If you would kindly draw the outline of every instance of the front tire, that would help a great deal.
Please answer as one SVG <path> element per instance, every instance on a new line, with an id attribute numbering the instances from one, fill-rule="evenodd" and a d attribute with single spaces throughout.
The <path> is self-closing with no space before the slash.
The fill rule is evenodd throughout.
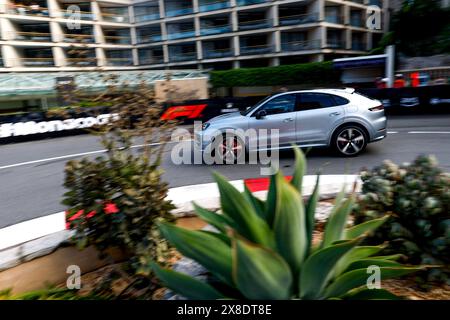
<path id="1" fill-rule="evenodd" d="M 352 125 L 347 125 L 337 130 L 332 139 L 332 146 L 337 153 L 341 156 L 348 157 L 353 157 L 358 155 L 362 153 L 365 149 L 367 145 L 368 141 L 368 137 L 366 133 L 363 129 L 358 126 Z"/>
<path id="2" fill-rule="evenodd" d="M 211 155 L 215 158 L 217 164 L 235 164 L 242 161 L 242 156 L 245 162 L 245 146 L 241 138 L 235 135 L 229 136 L 223 135 L 221 138 L 216 140 L 213 145 L 214 145 Z"/>

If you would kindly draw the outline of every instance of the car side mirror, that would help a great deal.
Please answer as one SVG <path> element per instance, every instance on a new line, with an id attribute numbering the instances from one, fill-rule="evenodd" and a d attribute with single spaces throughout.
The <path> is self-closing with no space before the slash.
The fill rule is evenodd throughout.
<path id="1" fill-rule="evenodd" d="M 261 111 L 257 111 L 255 118 L 259 120 L 260 119 L 265 118 L 263 117 L 267 116 L 267 112 L 264 110 L 259 110 Z"/>

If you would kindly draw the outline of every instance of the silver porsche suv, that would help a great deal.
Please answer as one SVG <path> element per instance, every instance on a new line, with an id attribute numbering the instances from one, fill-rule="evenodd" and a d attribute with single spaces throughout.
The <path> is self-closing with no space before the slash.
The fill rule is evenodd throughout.
<path id="1" fill-rule="evenodd" d="M 288 92 L 272 95 L 244 111 L 217 116 L 204 123 L 201 131 L 196 132 L 195 139 L 198 147 L 205 152 L 207 150 L 217 152 L 223 157 L 237 157 L 239 153 L 260 150 L 261 146 L 258 142 L 248 140 L 232 134 L 224 133 L 238 130 L 259 129 L 278 129 L 278 142 L 275 146 L 268 144 L 268 149 L 274 148 L 281 149 L 290 148 L 294 145 L 307 148 L 312 147 L 331 147 L 339 154 L 343 156 L 355 156 L 363 152 L 368 143 L 385 139 L 387 132 L 387 122 L 384 112 L 384 107 L 380 101 L 359 94 L 353 89 L 323 89 Z"/>

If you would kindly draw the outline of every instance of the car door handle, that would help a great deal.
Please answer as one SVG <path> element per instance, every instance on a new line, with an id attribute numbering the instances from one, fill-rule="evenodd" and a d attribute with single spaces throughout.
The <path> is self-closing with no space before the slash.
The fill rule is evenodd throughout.
<path id="1" fill-rule="evenodd" d="M 334 112 L 329 114 L 331 116 L 337 116 L 341 114 L 340 112 Z"/>
<path id="2" fill-rule="evenodd" d="M 284 122 L 291 122 L 295 119 L 291 118 L 287 118 L 282 121 Z"/>

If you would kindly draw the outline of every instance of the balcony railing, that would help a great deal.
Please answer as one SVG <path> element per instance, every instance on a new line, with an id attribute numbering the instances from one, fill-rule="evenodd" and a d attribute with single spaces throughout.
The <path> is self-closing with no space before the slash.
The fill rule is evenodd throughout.
<path id="1" fill-rule="evenodd" d="M 10 14 L 18 15 L 33 16 L 38 16 L 49 17 L 49 13 L 48 8 L 44 8 L 37 6 L 36 7 L 32 5 L 31 6 L 27 6 L 15 4 L 13 4 L 8 7 L 8 11 L 6 11 Z"/>
<path id="2" fill-rule="evenodd" d="M 201 35 L 211 35 L 216 34 L 227 33 L 232 31 L 232 28 L 230 24 L 226 24 L 228 25 L 210 26 L 202 26 L 200 31 Z"/>
<path id="3" fill-rule="evenodd" d="M 20 61 L 22 66 L 29 67 L 50 67 L 54 66 L 54 59 L 52 58 L 22 58 Z"/>
<path id="4" fill-rule="evenodd" d="M 365 4 L 365 0 L 350 0 L 348 1 L 360 4 Z"/>
<path id="5" fill-rule="evenodd" d="M 159 42 L 163 40 L 163 36 L 160 34 L 150 34 L 146 35 L 138 35 L 137 39 L 137 43 L 146 43 L 155 42 Z"/>
<path id="6" fill-rule="evenodd" d="M 327 43 L 326 47 L 332 49 L 345 49 L 345 43 L 344 41 L 334 40 L 328 40 Z"/>
<path id="7" fill-rule="evenodd" d="M 90 21 L 95 20 L 95 14 L 91 12 L 84 11 L 76 12 L 72 11 L 62 10 L 59 14 L 61 18 L 69 19 L 74 20 L 86 20 Z"/>
<path id="8" fill-rule="evenodd" d="M 236 0 L 236 4 L 239 6 L 243 6 L 247 5 L 258 4 L 267 2 L 267 0 Z"/>
<path id="9" fill-rule="evenodd" d="M 106 65 L 109 66 L 129 66 L 133 65 L 133 59 L 130 57 L 124 57 L 122 58 L 107 58 L 106 61 Z"/>
<path id="10" fill-rule="evenodd" d="M 332 15 L 328 15 L 325 17 L 325 21 L 331 23 L 338 24 L 342 24 L 343 22 L 343 18 L 342 16 Z"/>
<path id="11" fill-rule="evenodd" d="M 247 46 L 241 46 L 240 51 L 241 55 L 245 55 L 262 54 L 270 53 L 274 51 L 274 45 L 264 44 L 263 45 Z"/>
<path id="12" fill-rule="evenodd" d="M 186 30 L 178 31 L 171 33 L 170 32 L 167 36 L 168 40 L 172 40 L 186 38 L 195 37 L 195 30 L 193 29 L 189 29 L 191 30 Z"/>
<path id="13" fill-rule="evenodd" d="M 270 19 L 262 19 L 260 20 L 255 20 L 251 21 L 239 22 L 239 30 L 251 30 L 258 29 L 269 28 L 273 26 L 273 21 Z"/>
<path id="14" fill-rule="evenodd" d="M 226 0 L 228 1 L 219 1 L 213 2 L 199 3 L 199 11 L 201 12 L 205 12 L 223 9 L 230 7 L 230 1 Z"/>
<path id="15" fill-rule="evenodd" d="M 362 42 L 352 42 L 352 50 L 359 51 L 366 51 L 366 43 Z"/>
<path id="16" fill-rule="evenodd" d="M 191 7 L 187 7 L 185 8 L 171 9 L 167 9 L 166 11 L 166 15 L 167 17 L 171 17 L 176 16 L 189 14 L 193 13 L 193 8 Z"/>
<path id="17" fill-rule="evenodd" d="M 62 42 L 77 43 L 93 43 L 95 42 L 95 38 L 94 35 L 84 34 L 63 34 L 61 37 L 60 41 Z"/>
<path id="18" fill-rule="evenodd" d="M 149 13 L 140 15 L 136 15 L 135 18 L 135 22 L 137 23 L 141 22 L 152 21 L 160 19 L 160 15 L 159 12 L 157 13 Z"/>
<path id="19" fill-rule="evenodd" d="M 30 32 L 14 32 L 16 33 L 12 33 L 13 35 L 13 40 L 26 41 L 49 42 L 52 42 L 52 37 L 50 33 Z"/>
<path id="20" fill-rule="evenodd" d="M 159 64 L 163 64 L 164 62 L 164 56 L 162 55 L 158 55 L 160 56 L 154 56 L 139 58 L 140 64 L 149 65 Z"/>
<path id="21" fill-rule="evenodd" d="M 287 16 L 281 17 L 279 18 L 279 22 L 280 26 L 296 25 L 301 24 L 313 23 L 318 21 L 319 17 L 318 13 L 313 13 L 311 14 L 306 14 Z"/>
<path id="22" fill-rule="evenodd" d="M 88 67 L 97 66 L 97 59 L 95 58 L 67 58 L 66 60 L 66 64 L 67 66 L 76 67 Z"/>
<path id="23" fill-rule="evenodd" d="M 190 52 L 178 53 L 170 53 L 169 55 L 171 63 L 172 62 L 179 62 L 184 61 L 197 60 L 197 53 L 194 51 Z"/>
<path id="24" fill-rule="evenodd" d="M 304 40 L 306 41 L 302 41 L 282 42 L 281 45 L 282 51 L 298 51 L 311 50 L 315 50 L 320 49 L 321 45 L 321 41 L 319 40 Z"/>
<path id="25" fill-rule="evenodd" d="M 106 43 L 111 44 L 131 44 L 131 37 L 127 36 L 105 36 L 104 38 Z"/>
<path id="26" fill-rule="evenodd" d="M 203 51 L 203 57 L 204 59 L 213 58 L 218 58 L 229 57 L 233 55 L 233 51 L 231 48 L 221 49 L 206 49 L 206 47 Z"/>
<path id="27" fill-rule="evenodd" d="M 103 21 L 118 23 L 128 23 L 129 21 L 129 16 L 124 14 L 123 15 L 104 13 L 102 13 L 102 17 Z"/>

